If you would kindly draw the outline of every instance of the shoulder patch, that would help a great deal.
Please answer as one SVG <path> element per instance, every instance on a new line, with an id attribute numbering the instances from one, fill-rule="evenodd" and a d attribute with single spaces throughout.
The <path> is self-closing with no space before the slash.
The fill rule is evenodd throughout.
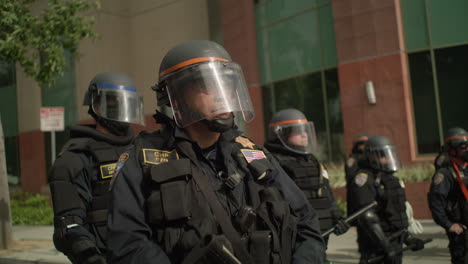
<path id="1" fill-rule="evenodd" d="M 115 173 L 116 168 L 117 164 L 118 163 L 111 163 L 109 164 L 101 165 L 100 167 L 100 171 L 101 179 L 105 179 L 112 178 Z"/>
<path id="2" fill-rule="evenodd" d="M 164 162 L 168 162 L 170 160 L 179 159 L 178 153 L 177 153 L 175 149 L 170 151 L 161 150 L 153 149 L 142 149 L 144 163 L 157 165 Z"/>
<path id="3" fill-rule="evenodd" d="M 111 190 L 114 182 L 118 175 L 118 174 L 123 167 L 123 166 L 128 159 L 129 158 L 129 154 L 126 152 L 125 152 L 120 155 L 120 156 L 117 163 L 114 164 L 116 164 L 114 167 L 114 172 L 111 177 L 112 177 L 111 181 L 109 185 L 109 190 Z"/>
<path id="4" fill-rule="evenodd" d="M 267 158 L 263 151 L 259 150 L 241 149 L 241 151 L 244 157 L 247 161 L 249 163 L 253 161 L 254 160 L 262 159 L 266 159 Z"/>
<path id="5" fill-rule="evenodd" d="M 355 180 L 354 180 L 357 186 L 358 185 L 360 187 L 364 185 L 367 182 L 368 178 L 368 174 L 366 173 L 360 173 L 355 176 Z"/>
<path id="6" fill-rule="evenodd" d="M 433 177 L 433 183 L 436 185 L 440 184 L 444 179 L 444 174 L 440 172 L 437 172 Z"/>
<path id="7" fill-rule="evenodd" d="M 356 160 L 352 157 L 350 157 L 346 162 L 346 166 L 349 168 L 353 166 L 355 164 Z"/>
<path id="8" fill-rule="evenodd" d="M 242 145 L 243 147 L 253 149 L 253 147 L 256 145 L 247 138 L 240 136 L 239 136 L 235 139 L 235 143 L 236 142 Z"/>
<path id="9" fill-rule="evenodd" d="M 323 165 L 320 165 L 321 169 L 321 173 L 322 177 L 326 178 L 324 179 L 329 179 L 329 177 L 328 173 L 326 169 Z"/>

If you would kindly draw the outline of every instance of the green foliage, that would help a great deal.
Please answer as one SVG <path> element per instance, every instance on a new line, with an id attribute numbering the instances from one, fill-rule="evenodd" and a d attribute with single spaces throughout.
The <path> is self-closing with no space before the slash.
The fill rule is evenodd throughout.
<path id="1" fill-rule="evenodd" d="M 342 201 L 342 200 L 337 198 L 336 201 L 336 203 L 338 207 L 345 217 L 346 215 L 347 217 L 347 206 L 346 201 Z"/>
<path id="2" fill-rule="evenodd" d="M 35 15 L 38 4 L 36 0 L 0 0 L 0 60 L 11 62 L 18 62 L 22 67 L 27 75 L 31 76 L 40 84 L 50 84 L 59 76 L 63 74 L 64 58 L 64 51 L 68 50 L 76 56 L 79 40 L 86 38 L 95 38 L 96 34 L 92 32 L 93 18 L 77 15 L 80 13 L 98 7 L 98 3 L 86 0 L 48 0 L 48 6 Z"/>
<path id="3" fill-rule="evenodd" d="M 37 194 L 33 194 L 22 192 L 15 192 L 11 198 L 11 202 L 12 220 L 14 225 L 53 225 L 53 211 L 50 205 L 48 196 Z"/>

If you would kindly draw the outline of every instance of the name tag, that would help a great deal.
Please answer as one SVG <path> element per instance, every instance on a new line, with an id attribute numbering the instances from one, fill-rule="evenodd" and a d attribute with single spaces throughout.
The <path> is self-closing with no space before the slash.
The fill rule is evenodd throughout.
<path id="1" fill-rule="evenodd" d="M 110 163 L 112 164 L 101 165 L 100 167 L 101 179 L 103 179 L 112 178 L 115 172 L 116 167 L 117 163 Z"/>
<path id="2" fill-rule="evenodd" d="M 171 151 L 167 151 L 154 149 L 142 149 L 143 155 L 144 163 L 150 164 L 154 164 L 156 165 L 162 163 L 167 162 L 174 159 L 179 159 L 179 157 L 175 149 Z"/>

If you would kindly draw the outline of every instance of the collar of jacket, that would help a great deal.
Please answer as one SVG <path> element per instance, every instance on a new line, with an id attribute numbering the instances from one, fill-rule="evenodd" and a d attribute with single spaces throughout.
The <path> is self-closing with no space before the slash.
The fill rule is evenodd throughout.
<path id="1" fill-rule="evenodd" d="M 112 145 L 128 145 L 133 141 L 134 137 L 133 131 L 129 128 L 126 135 L 121 137 L 112 135 L 105 134 L 97 130 L 95 125 L 77 125 L 70 128 L 70 137 L 73 138 L 88 137 L 92 138 L 97 141 L 103 141 Z"/>

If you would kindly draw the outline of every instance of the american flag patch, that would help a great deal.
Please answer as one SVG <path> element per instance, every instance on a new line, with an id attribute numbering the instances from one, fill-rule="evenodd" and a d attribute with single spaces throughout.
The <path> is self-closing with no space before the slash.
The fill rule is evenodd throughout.
<path id="1" fill-rule="evenodd" d="M 266 159 L 266 157 L 263 151 L 258 150 L 242 149 L 241 150 L 241 151 L 248 163 L 252 162 L 254 160 L 262 159 Z"/>

